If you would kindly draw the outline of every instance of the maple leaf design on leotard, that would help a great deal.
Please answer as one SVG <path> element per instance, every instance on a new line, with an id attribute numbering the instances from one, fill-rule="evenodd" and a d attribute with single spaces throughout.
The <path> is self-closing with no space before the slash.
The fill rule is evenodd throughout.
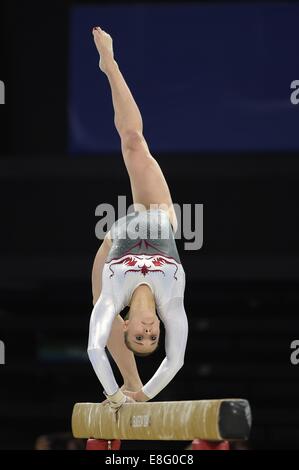
<path id="1" fill-rule="evenodd" d="M 124 258 L 120 260 L 114 262 L 109 265 L 109 269 L 111 272 L 110 278 L 114 276 L 115 272 L 111 267 L 117 265 L 124 264 L 131 267 L 124 272 L 124 276 L 130 273 L 141 273 L 144 277 L 150 273 L 162 273 L 165 277 L 165 272 L 161 269 L 155 269 L 155 267 L 160 267 L 167 264 L 175 266 L 174 279 L 178 280 L 177 279 L 176 274 L 178 270 L 177 263 L 168 259 L 163 256 L 159 255 L 151 256 L 147 256 L 143 258 L 139 256 L 132 255 Z M 138 263 L 139 260 L 144 260 L 143 264 Z M 150 263 L 146 263 L 147 260 Z"/>
<path id="2" fill-rule="evenodd" d="M 162 273 L 165 277 L 165 274 L 163 270 L 157 269 L 151 269 L 151 267 L 146 265 L 145 262 L 142 266 L 138 265 L 138 269 L 129 269 L 123 274 L 125 275 L 132 272 L 140 272 L 145 276 L 151 272 L 156 273 Z"/>

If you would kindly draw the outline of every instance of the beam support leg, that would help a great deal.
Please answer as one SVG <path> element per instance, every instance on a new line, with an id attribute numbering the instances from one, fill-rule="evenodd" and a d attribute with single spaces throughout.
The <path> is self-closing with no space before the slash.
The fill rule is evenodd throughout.
<path id="1" fill-rule="evenodd" d="M 230 450 L 230 446 L 228 441 L 222 441 L 218 442 L 212 441 L 207 441 L 198 439 L 194 439 L 192 443 L 192 450 Z"/>
<path id="2" fill-rule="evenodd" d="M 86 445 L 86 450 L 119 450 L 121 446 L 121 441 L 116 439 L 112 440 L 98 439 L 88 439 Z"/>

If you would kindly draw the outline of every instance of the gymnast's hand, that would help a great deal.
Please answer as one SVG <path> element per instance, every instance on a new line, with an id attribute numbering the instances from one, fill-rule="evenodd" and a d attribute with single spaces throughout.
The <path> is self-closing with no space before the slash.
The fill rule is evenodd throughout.
<path id="1" fill-rule="evenodd" d="M 101 404 L 108 404 L 108 405 L 112 411 L 117 412 L 121 407 L 124 403 L 134 403 L 135 401 L 134 399 L 124 394 L 120 388 L 117 392 L 112 395 L 105 395 L 107 396 L 107 400 L 106 400 Z"/>
<path id="2" fill-rule="evenodd" d="M 128 397 L 132 399 L 136 402 L 145 402 L 149 400 L 151 399 L 145 395 L 142 391 L 143 390 L 136 391 L 138 392 L 133 392 L 125 390 L 122 392 Z"/>
<path id="3" fill-rule="evenodd" d="M 135 387 L 134 385 L 129 385 L 123 384 L 120 388 L 120 389 L 125 395 L 128 391 L 129 394 L 133 392 L 134 391 L 138 391 L 142 386 L 142 384 L 140 380 L 139 381 L 139 387 L 136 383 Z M 109 401 L 107 397 L 105 400 L 101 402 L 102 405 L 107 404 Z M 105 396 L 108 396 L 105 394 L 104 392 Z M 130 398 L 132 398 L 131 396 Z"/>
<path id="4" fill-rule="evenodd" d="M 99 27 L 94 27 L 92 31 L 94 39 L 95 44 L 100 55 L 100 59 L 99 66 L 101 70 L 106 74 L 110 66 L 116 63 L 114 59 L 113 46 L 113 41 L 110 35 L 108 34 L 98 26 Z"/>

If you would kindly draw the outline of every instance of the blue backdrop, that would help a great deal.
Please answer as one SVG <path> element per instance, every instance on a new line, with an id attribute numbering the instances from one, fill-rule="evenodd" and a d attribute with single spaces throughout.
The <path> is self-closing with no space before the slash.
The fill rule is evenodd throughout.
<path id="1" fill-rule="evenodd" d="M 290 150 L 299 148 L 299 107 L 290 103 L 290 83 L 299 78 L 298 46 L 299 42 L 299 5 L 285 4 L 242 4 L 200 5 L 184 3 L 180 4 L 143 5 L 77 6 L 72 8 L 70 18 L 69 109 L 69 149 L 71 153 L 84 153 L 120 151 L 119 137 L 114 129 L 111 96 L 106 77 L 98 70 L 98 54 L 94 45 L 91 30 L 94 25 L 99 25 L 113 36 L 115 56 L 141 110 L 144 121 L 144 132 L 152 152 L 168 151 L 172 152 L 209 150 L 214 151 L 251 150 Z"/>

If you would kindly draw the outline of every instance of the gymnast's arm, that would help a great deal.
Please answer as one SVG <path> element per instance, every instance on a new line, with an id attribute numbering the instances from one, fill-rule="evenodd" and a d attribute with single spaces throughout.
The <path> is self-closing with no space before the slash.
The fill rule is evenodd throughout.
<path id="1" fill-rule="evenodd" d="M 95 372 L 107 395 L 113 395 L 118 391 L 119 387 L 114 377 L 112 369 L 105 351 L 105 349 L 116 314 L 116 309 L 111 295 L 107 294 L 102 291 L 100 296 L 94 306 L 90 320 L 88 347 L 88 355 Z"/>
<path id="2" fill-rule="evenodd" d="M 188 334 L 188 323 L 183 301 L 183 297 L 176 297 L 171 299 L 168 303 L 161 308 L 163 312 L 163 320 L 165 328 L 165 346 L 166 356 L 158 369 L 154 375 L 141 390 L 141 393 L 137 392 L 135 399 L 138 400 L 138 396 L 143 397 L 140 401 L 144 401 L 147 396 L 150 400 L 157 395 L 161 390 L 167 386 L 184 364 L 184 358 Z"/>
<path id="3" fill-rule="evenodd" d="M 126 346 L 124 340 L 123 326 L 124 321 L 120 315 L 117 315 L 113 320 L 110 333 L 107 342 L 107 347 L 119 370 L 123 378 L 124 384 L 123 390 L 137 391 L 143 386 L 139 376 L 134 355 Z M 97 253 L 94 263 L 92 273 L 92 281 L 93 303 L 95 305 L 100 296 L 102 287 L 102 275 L 105 262 L 111 246 L 110 234 L 108 233 Z"/>

